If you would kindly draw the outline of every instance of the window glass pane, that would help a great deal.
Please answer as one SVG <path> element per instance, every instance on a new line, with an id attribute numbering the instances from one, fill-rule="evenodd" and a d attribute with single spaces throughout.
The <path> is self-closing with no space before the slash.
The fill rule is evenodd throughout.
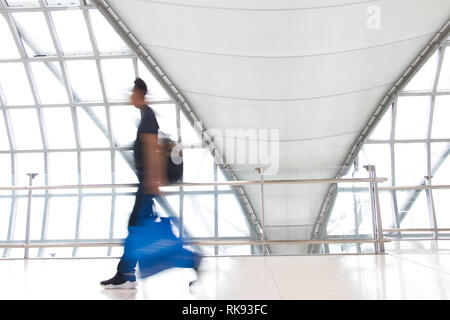
<path id="1" fill-rule="evenodd" d="M 162 105 L 151 105 L 151 107 L 154 111 L 161 131 L 166 135 L 168 135 L 172 140 L 177 141 L 177 137 L 178 133 L 177 134 L 176 110 L 175 105 L 164 104 Z"/>
<path id="2" fill-rule="evenodd" d="M 450 190 L 433 190 L 433 197 L 436 217 L 438 228 L 450 228 L 450 214 L 448 214 L 448 208 L 450 208 Z"/>
<path id="3" fill-rule="evenodd" d="M 214 161 L 212 157 L 207 149 L 183 149 L 183 163 L 184 167 L 183 174 L 183 182 L 210 182 L 214 181 Z M 198 187 L 185 187 L 185 190 L 214 190 L 213 186 L 200 186 Z"/>
<path id="4" fill-rule="evenodd" d="M 56 53 L 45 18 L 43 12 L 18 12 L 12 14 L 18 26 L 19 33 L 22 41 L 25 46 L 28 56 L 32 57 L 38 55 L 55 56 Z"/>
<path id="5" fill-rule="evenodd" d="M 7 237 L 9 226 L 10 216 L 10 212 L 12 200 L 7 198 L 0 198 L 0 241 L 4 241 L 8 238 Z"/>
<path id="6" fill-rule="evenodd" d="M 382 118 L 376 126 L 369 138 L 369 140 L 388 140 L 391 138 L 392 120 L 392 107 L 390 107 L 385 113 Z"/>
<path id="7" fill-rule="evenodd" d="M 202 195 L 185 195 L 183 201 L 183 221 L 184 229 L 193 237 L 214 237 L 214 196 Z"/>
<path id="8" fill-rule="evenodd" d="M 34 104 L 34 103 L 28 80 L 25 71 L 24 67 L 22 63 L 0 63 L 0 91 L 3 91 L 4 97 L 6 101 L 3 102 L 7 105 L 30 105 Z"/>
<path id="9" fill-rule="evenodd" d="M 337 197 L 331 212 L 329 220 L 327 224 L 327 234 L 332 235 L 350 235 L 355 234 L 355 225 L 354 202 L 354 198 L 352 192 L 338 192 Z"/>
<path id="10" fill-rule="evenodd" d="M 235 195 L 229 194 L 224 195 L 218 195 L 218 210 L 219 218 L 218 225 L 219 237 L 231 237 L 250 236 L 250 231 L 248 225 L 241 207 L 238 202 Z"/>
<path id="11" fill-rule="evenodd" d="M 7 132 L 5 125 L 5 123 L 4 116 L 2 111 L 0 111 L 0 150 L 10 150 L 10 147 Z"/>
<path id="12" fill-rule="evenodd" d="M 425 144 L 411 143 L 399 143 L 394 145 L 395 155 L 395 185 L 420 185 L 424 180 L 424 176 L 427 176 L 426 146 Z"/>
<path id="13" fill-rule="evenodd" d="M 82 11 L 78 10 L 62 10 L 58 11 L 52 11 L 51 13 L 62 50 L 64 55 L 71 55 L 94 54 L 89 36 L 87 26 Z"/>
<path id="14" fill-rule="evenodd" d="M 138 61 L 138 71 L 139 77 L 143 79 L 146 83 L 148 88 L 148 94 L 150 98 L 156 100 L 160 99 L 161 100 L 165 100 L 169 99 L 169 97 L 165 90 L 163 88 L 154 77 L 143 63 L 139 60 Z"/>
<path id="15" fill-rule="evenodd" d="M 439 91 L 450 90 L 450 51 L 449 47 L 446 47 L 445 52 L 444 58 L 441 70 L 440 75 L 439 81 L 437 89 Z"/>
<path id="16" fill-rule="evenodd" d="M 16 157 L 15 164 L 16 184 L 20 186 L 29 186 L 29 178 L 26 173 L 39 173 L 33 180 L 33 185 L 45 185 L 44 157 L 42 153 L 19 153 L 14 157 Z M 43 193 L 43 191 L 35 190 L 32 194 Z"/>
<path id="17" fill-rule="evenodd" d="M 431 143 L 431 162 L 433 173 L 432 183 L 435 185 L 443 184 L 442 185 L 450 184 L 450 157 L 449 159 L 450 151 L 450 143 L 446 142 L 441 142 L 437 143 Z"/>
<path id="18" fill-rule="evenodd" d="M 19 58 L 20 58 L 20 56 L 13 38 L 9 27 L 6 21 L 3 16 L 4 15 L 0 15 L 0 41 L 2 44 L 2 50 L 0 50 L 0 59 Z"/>
<path id="19" fill-rule="evenodd" d="M 110 145 L 109 141 L 105 132 L 107 132 L 106 117 L 105 107 L 77 107 L 77 114 L 79 130 L 80 140 L 81 146 L 84 148 L 109 147 Z"/>
<path id="20" fill-rule="evenodd" d="M 181 133 L 182 141 L 183 145 L 196 144 L 200 144 L 202 141 L 199 134 L 197 132 L 193 127 L 184 114 L 180 109 L 180 119 Z"/>
<path id="21" fill-rule="evenodd" d="M 11 120 L 11 124 L 14 138 L 16 146 L 19 149 L 31 150 L 32 149 L 43 149 L 42 140 L 38 121 L 37 112 L 35 109 L 11 109 L 9 111 Z"/>
<path id="22" fill-rule="evenodd" d="M 404 216 L 403 220 L 401 220 L 400 225 L 401 228 L 429 228 L 430 224 L 427 201 L 425 192 L 422 190 L 418 196 L 414 196 L 414 192 L 401 192 L 397 191 L 397 198 L 399 209 L 400 217 Z"/>
<path id="23" fill-rule="evenodd" d="M 450 115 L 450 96 L 435 96 L 435 104 L 433 113 L 432 136 L 433 139 L 446 138 L 450 138 L 450 127 L 449 123 Z"/>
<path id="24" fill-rule="evenodd" d="M 129 218 L 133 208 L 135 200 L 135 196 L 116 196 L 115 199 L 114 223 L 113 239 L 122 239 L 127 237 L 128 231 L 127 227 L 128 225 Z"/>
<path id="25" fill-rule="evenodd" d="M 38 7 L 40 6 L 39 1 L 40 0 L 6 0 L 7 5 L 10 7 Z"/>
<path id="26" fill-rule="evenodd" d="M 433 87 L 436 74 L 437 70 L 438 60 L 438 52 L 436 51 L 430 58 L 422 67 L 410 81 L 405 88 L 404 91 L 431 91 Z"/>
<path id="27" fill-rule="evenodd" d="M 105 196 L 103 197 L 84 197 L 82 200 L 82 205 L 80 225 L 80 239 L 108 239 L 109 237 L 111 210 L 111 196 Z"/>
<path id="28" fill-rule="evenodd" d="M 134 171 L 130 166 L 125 160 L 121 152 L 116 152 L 115 155 L 115 183 L 123 183 L 125 184 L 138 183 L 138 180 L 136 175 Z M 130 151 L 130 157 L 132 160 L 132 156 Z"/>
<path id="29" fill-rule="evenodd" d="M 98 10 L 89 10 L 89 12 L 94 33 L 96 37 L 97 46 L 101 54 L 108 53 L 114 53 L 131 52 L 130 48 L 127 45 L 121 38 L 114 29 Z"/>
<path id="30" fill-rule="evenodd" d="M 76 221 L 77 217 L 78 205 L 78 197 L 51 197 L 49 201 L 48 207 L 47 228 L 47 234 L 46 238 L 51 240 L 56 239 L 61 239 L 59 240 L 67 239 L 67 240 L 75 238 Z"/>
<path id="31" fill-rule="evenodd" d="M 82 102 L 91 102 L 102 101 L 103 99 L 100 83 L 98 75 L 97 68 L 95 61 L 91 60 L 82 60 L 80 61 L 67 61 L 66 63 L 68 74 L 72 88 L 75 101 Z"/>
<path id="32" fill-rule="evenodd" d="M 8 154 L 0 154 L 0 186 L 10 186 L 12 185 L 11 166 L 11 156 Z"/>
<path id="33" fill-rule="evenodd" d="M 44 207 L 44 198 L 32 197 L 32 207 L 30 213 L 31 220 L 30 221 L 30 240 L 36 240 L 41 238 L 42 226 L 42 222 Z M 25 240 L 26 224 L 26 219 L 28 204 L 28 198 L 18 198 L 15 202 L 16 207 L 13 240 Z"/>
<path id="34" fill-rule="evenodd" d="M 31 66 L 35 82 L 39 97 L 42 104 L 68 104 L 68 98 L 67 93 L 65 87 L 62 82 L 62 77 L 60 67 L 58 63 L 54 62 L 32 62 Z"/>
<path id="35" fill-rule="evenodd" d="M 141 115 L 139 110 L 133 106 L 112 106 L 110 108 L 112 127 L 112 129 L 115 141 L 118 146 L 132 146 L 136 138 L 137 132 L 137 128 L 140 122 Z"/>
<path id="36" fill-rule="evenodd" d="M 48 179 L 49 185 L 74 185 L 78 184 L 78 175 L 77 154 L 74 152 L 50 152 L 48 155 Z M 56 190 L 51 190 L 51 193 L 68 193 L 77 192 L 77 190 L 73 189 Z"/>
<path id="37" fill-rule="evenodd" d="M 217 181 L 220 182 L 224 182 L 229 181 L 225 176 L 219 166 L 217 169 Z M 224 185 L 222 186 L 218 186 L 218 190 L 231 190 L 231 187 L 228 185 Z"/>
<path id="38" fill-rule="evenodd" d="M 75 145 L 75 140 L 72 116 L 70 108 L 42 108 L 42 114 L 43 114 L 48 145 L 50 149 L 74 148 L 76 144 Z"/>
<path id="39" fill-rule="evenodd" d="M 399 97 L 397 101 L 397 113 L 396 118 L 395 139 L 423 139 L 427 137 L 428 124 L 430 104 L 430 97 Z"/>
<path id="40" fill-rule="evenodd" d="M 111 184 L 111 169 L 110 152 L 97 151 L 93 152 L 81 152 L 81 162 L 82 184 Z M 91 189 L 95 191 L 97 189 Z"/>
<path id="41" fill-rule="evenodd" d="M 105 60 L 101 60 L 102 69 L 105 85 L 107 97 L 109 101 L 129 101 L 131 92 L 134 84 L 135 76 L 134 70 L 133 63 L 131 59 L 107 59 Z"/>
<path id="42" fill-rule="evenodd" d="M 80 6 L 80 0 L 47 0 L 45 1 L 47 5 L 48 6 Z"/>
<path id="43" fill-rule="evenodd" d="M 358 156 L 359 158 L 360 169 L 367 175 L 367 171 L 362 166 L 372 164 L 376 166 L 376 172 L 378 177 L 384 177 L 390 180 L 379 184 L 391 184 L 391 153 L 389 144 L 364 144 Z"/>

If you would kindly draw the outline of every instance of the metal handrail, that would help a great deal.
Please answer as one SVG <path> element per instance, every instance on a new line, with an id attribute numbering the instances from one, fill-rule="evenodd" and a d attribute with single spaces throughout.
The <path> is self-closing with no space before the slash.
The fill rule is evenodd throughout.
<path id="1" fill-rule="evenodd" d="M 164 186 L 162 188 L 171 187 L 207 186 L 223 186 L 230 185 L 228 186 L 239 185 L 282 184 L 330 183 L 342 183 L 373 182 L 384 182 L 388 180 L 387 178 L 378 178 L 374 179 L 368 178 L 346 178 L 342 179 L 303 179 L 281 180 L 264 180 L 263 182 L 258 180 L 250 181 L 244 181 L 210 182 L 186 182 Z M 134 184 L 85 184 L 69 185 L 35 186 L 16 186 L 0 187 L 0 191 L 36 190 L 69 189 L 111 188 L 132 188 L 140 186 L 136 183 Z"/>
<path id="2" fill-rule="evenodd" d="M 450 189 L 450 185 L 419 185 L 415 186 L 412 185 L 408 186 L 383 186 L 378 187 L 378 189 L 383 191 L 392 190 L 423 190 L 432 189 L 430 190 L 437 189 Z"/>
<path id="3" fill-rule="evenodd" d="M 21 248 L 25 249 L 25 259 L 29 259 L 27 251 L 31 248 L 62 247 L 104 247 L 123 246 L 122 242 L 60 242 L 56 243 L 46 242 L 46 243 L 31 241 L 29 236 L 30 224 L 30 213 L 32 194 L 32 190 L 79 189 L 91 189 L 96 188 L 100 189 L 111 188 L 133 188 L 138 187 L 138 184 L 94 184 L 84 185 L 80 184 L 72 185 L 33 186 L 32 181 L 36 174 L 29 174 L 30 182 L 28 186 L 18 186 L 0 187 L 0 191 L 14 191 L 25 190 L 29 191 L 27 218 L 26 234 L 24 243 L 0 244 L 0 248 Z M 268 180 L 263 180 L 263 174 L 260 173 L 261 180 L 226 181 L 224 182 L 186 182 L 164 186 L 168 187 L 212 186 L 261 185 L 261 198 L 264 199 L 264 193 L 263 186 L 271 184 L 300 184 L 323 183 L 369 183 L 373 186 L 380 182 L 384 182 L 388 180 L 387 178 L 378 178 L 372 175 L 368 178 L 315 179 Z M 376 248 L 386 242 L 393 241 L 389 238 L 383 238 L 382 232 L 372 239 L 330 239 L 308 240 L 266 240 L 264 235 L 261 240 L 202 240 L 187 240 L 183 243 L 187 245 L 259 245 L 263 246 L 263 253 L 266 245 L 297 244 L 307 244 L 311 245 L 332 243 L 336 244 L 355 243 L 374 243 Z M 380 251 L 376 249 L 376 253 L 380 253 Z M 262 228 L 264 230 L 264 221 Z M 164 194 L 164 190 L 160 193 Z"/>

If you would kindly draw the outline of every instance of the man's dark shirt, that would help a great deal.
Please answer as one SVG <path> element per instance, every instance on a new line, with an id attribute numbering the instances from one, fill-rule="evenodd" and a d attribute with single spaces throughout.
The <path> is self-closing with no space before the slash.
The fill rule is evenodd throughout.
<path id="1" fill-rule="evenodd" d="M 142 142 L 139 135 L 142 133 L 153 134 L 158 134 L 159 127 L 154 111 L 149 107 L 147 105 L 142 113 L 141 121 L 138 128 L 136 140 L 135 140 L 133 149 L 135 162 L 136 171 L 139 181 L 142 182 L 143 178 L 144 169 L 142 147 Z"/>

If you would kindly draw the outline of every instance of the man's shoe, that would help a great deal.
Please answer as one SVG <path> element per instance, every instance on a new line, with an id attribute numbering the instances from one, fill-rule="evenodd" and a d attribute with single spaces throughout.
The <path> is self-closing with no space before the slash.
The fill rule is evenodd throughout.
<path id="1" fill-rule="evenodd" d="M 137 285 L 136 278 L 134 277 L 128 277 L 126 278 L 117 273 L 114 277 L 108 280 L 102 281 L 100 284 L 102 287 L 110 289 L 134 289 Z"/>

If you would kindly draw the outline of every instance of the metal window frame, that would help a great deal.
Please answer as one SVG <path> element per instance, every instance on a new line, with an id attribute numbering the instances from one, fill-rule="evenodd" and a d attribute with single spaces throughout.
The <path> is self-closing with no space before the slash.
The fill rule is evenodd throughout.
<path id="1" fill-rule="evenodd" d="M 378 144 L 389 145 L 390 149 L 391 180 L 392 186 L 396 186 L 396 174 L 395 163 L 396 161 L 395 146 L 401 143 L 422 143 L 426 145 L 426 156 L 427 176 L 431 177 L 450 154 L 450 149 L 445 153 L 437 164 L 433 164 L 431 158 L 431 145 L 436 142 L 450 142 L 450 137 L 447 139 L 432 139 L 433 119 L 436 96 L 450 96 L 450 91 L 438 91 L 437 89 L 442 70 L 443 61 L 446 50 L 450 50 L 450 41 L 447 39 L 450 34 L 450 20 L 446 24 L 415 61 L 415 68 L 410 67 L 404 76 L 404 81 L 399 80 L 397 92 L 393 96 L 392 101 L 380 114 L 371 128 L 369 133 L 365 137 L 352 161 L 357 161 L 359 152 L 362 145 Z M 397 99 L 404 96 L 413 97 L 425 96 L 430 97 L 429 113 L 427 127 L 427 137 L 423 139 L 395 139 L 395 133 L 397 114 Z M 433 85 L 431 91 L 423 92 L 415 92 L 401 91 L 412 78 L 436 51 L 438 54 L 438 61 L 434 76 Z M 419 195 L 423 190 L 415 191 L 411 191 L 407 205 L 399 209 L 397 198 L 397 191 L 391 188 L 390 192 L 394 213 L 392 225 L 394 229 L 398 229 L 407 212 L 415 202 Z M 384 114 L 390 107 L 392 113 L 391 124 L 391 135 L 389 140 L 368 140 L 369 136 L 381 119 Z M 433 228 L 437 229 L 436 215 L 435 215 L 431 189 L 425 189 L 429 210 L 430 220 L 430 224 Z M 326 220 L 322 220 L 320 235 L 326 234 Z M 399 232 L 394 233 L 400 238 L 411 238 L 411 235 L 404 235 Z M 338 192 L 345 192 L 347 188 L 339 188 L 332 196 L 336 197 Z M 326 208 L 328 216 L 331 213 L 332 205 Z M 320 221 L 319 219 L 316 223 L 316 232 Z M 435 240 L 439 234 L 435 231 Z M 414 71 L 407 76 L 405 76 L 411 70 Z M 423 185 L 427 184 L 425 176 Z M 325 202 L 322 208 L 325 209 Z M 313 235 L 317 237 L 317 233 Z"/>
<path id="2" fill-rule="evenodd" d="M 80 56 L 63 54 L 51 14 L 52 11 L 66 10 L 66 7 L 47 7 L 43 0 L 39 0 L 40 7 L 8 7 L 4 0 L 0 0 L 0 12 L 6 19 L 13 35 L 15 43 L 19 50 L 20 58 L 10 59 L 0 59 L 0 63 L 20 63 L 24 65 L 32 93 L 34 105 L 8 105 L 0 92 L 0 104 L 4 118 L 10 147 L 10 151 L 1 151 L 0 154 L 11 154 L 12 185 L 16 187 L 15 164 L 15 158 L 16 154 L 31 153 L 44 154 L 44 182 L 48 186 L 48 155 L 57 152 L 77 152 L 77 183 L 82 185 L 82 154 L 92 151 L 105 151 L 110 153 L 111 169 L 111 182 L 115 184 L 115 169 L 117 152 L 121 152 L 128 164 L 132 166 L 132 160 L 130 156 L 131 146 L 120 146 L 114 139 L 110 108 L 112 106 L 127 106 L 129 101 L 108 101 L 102 70 L 101 60 L 110 59 L 133 59 L 134 73 L 138 77 L 138 58 L 142 61 L 144 66 L 148 67 L 138 49 L 132 47 L 129 53 L 102 54 L 98 49 L 92 24 L 90 20 L 90 10 L 98 10 L 102 13 L 96 5 L 87 5 L 84 0 L 80 0 L 80 6 L 71 7 L 71 9 L 82 11 L 93 50 L 93 54 Z M 18 33 L 16 24 L 11 15 L 16 12 L 43 12 L 56 55 L 29 57 L 21 43 L 27 39 Z M 72 88 L 66 65 L 66 61 L 89 60 L 95 61 L 97 72 L 99 78 L 103 101 L 97 102 L 80 102 Z M 134 193 L 117 191 L 113 188 L 111 192 L 101 193 L 84 193 L 80 188 L 71 193 L 54 194 L 47 190 L 41 194 L 35 194 L 32 198 L 45 198 L 43 218 L 41 229 L 40 241 L 46 241 L 51 198 L 71 196 L 78 197 L 75 230 L 75 237 L 71 241 L 80 242 L 80 226 L 82 215 L 82 200 L 87 197 L 111 197 L 110 228 L 108 241 L 114 240 L 114 221 L 116 196 L 134 195 Z M 67 148 L 53 149 L 49 147 L 46 135 L 45 122 L 41 112 L 45 108 L 70 108 L 75 139 L 75 148 Z M 43 149 L 27 150 L 19 150 L 15 146 L 9 111 L 16 109 L 34 109 L 37 114 Z M 68 103 L 62 104 L 42 104 L 35 85 L 31 66 L 31 62 L 43 62 L 64 86 L 68 99 Z M 105 135 L 109 142 L 109 147 L 99 148 L 84 148 L 80 140 L 80 132 L 77 113 L 80 108 L 85 110 L 90 118 Z M 236 194 L 235 189 L 225 190 L 220 190 L 216 187 L 210 191 L 189 191 L 180 186 L 179 191 L 164 192 L 164 195 L 179 195 L 180 201 L 179 214 L 183 218 L 183 197 L 191 195 L 209 195 L 214 197 L 214 240 L 226 239 L 228 237 L 218 237 L 218 212 L 217 205 L 219 194 Z M 181 133 L 180 112 L 185 112 L 188 120 L 192 119 L 193 112 L 186 114 L 185 105 L 180 104 L 179 97 L 168 96 L 172 99 L 152 101 L 152 104 L 171 104 L 175 105 L 178 136 L 178 142 L 182 141 Z M 2 195 L 1 198 L 11 198 L 11 206 L 8 230 L 7 241 L 13 241 L 14 224 L 16 215 L 17 200 L 27 196 L 14 190 L 10 195 Z M 105 128 L 94 114 L 88 112 L 88 108 L 94 106 L 101 106 L 105 108 L 107 124 Z M 203 143 L 198 145 L 183 145 L 183 148 L 208 148 L 208 142 L 203 138 Z M 165 81 L 156 75 L 156 79 L 165 89 L 168 80 L 166 75 Z M 51 69 L 51 62 L 58 63 L 61 73 Z M 160 203 L 164 210 L 173 210 L 165 200 Z M 3 257 L 9 257 L 11 247 L 3 250 Z M 40 247 L 37 256 L 43 257 L 46 249 Z M 78 247 L 74 246 L 71 256 L 76 257 Z M 184 235 L 189 239 L 198 239 L 190 236 L 185 230 Z M 215 176 L 220 168 L 214 163 Z M 107 256 L 112 256 L 111 246 L 107 251 Z M 241 239 L 251 238 L 254 233 L 250 230 L 250 235 Z M 218 253 L 218 245 L 214 245 L 214 251 Z M 238 196 L 236 201 L 242 200 Z M 154 71 L 150 70 L 154 77 Z"/>

